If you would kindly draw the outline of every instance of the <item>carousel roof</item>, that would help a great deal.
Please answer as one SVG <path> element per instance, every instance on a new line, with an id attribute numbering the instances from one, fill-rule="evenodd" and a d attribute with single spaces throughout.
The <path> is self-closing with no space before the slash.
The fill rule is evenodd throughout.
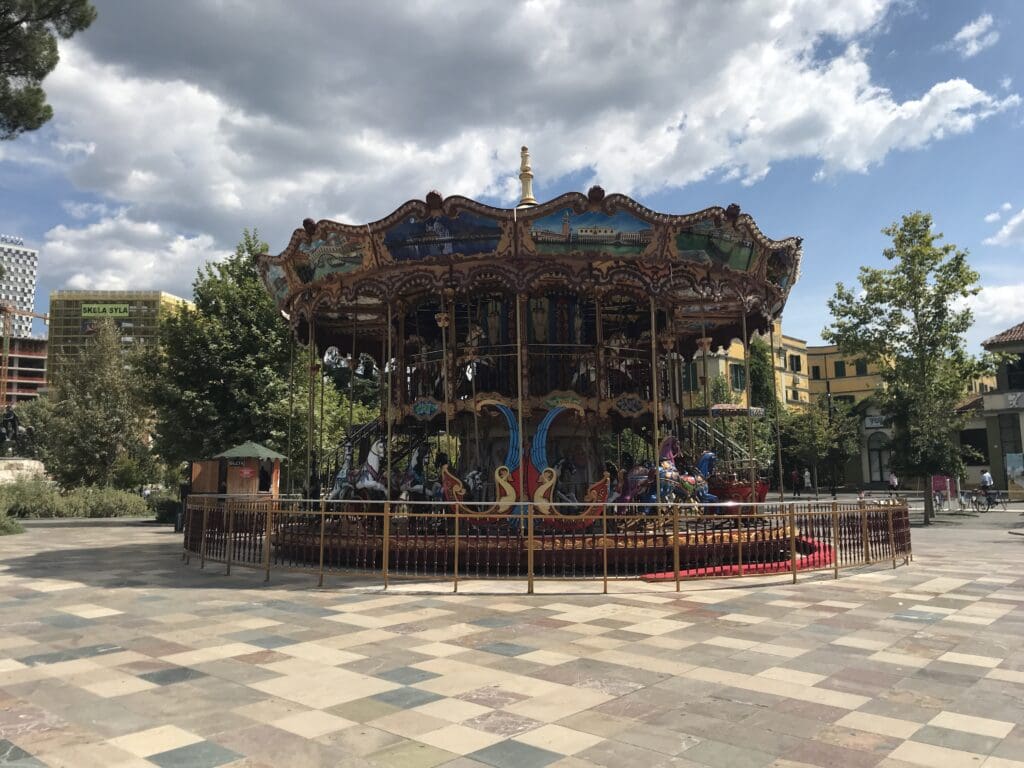
<path id="1" fill-rule="evenodd" d="M 699 337 L 698 317 L 734 317 L 743 312 L 753 321 L 751 330 L 765 330 L 767 322 L 779 315 L 799 274 L 801 238 L 774 240 L 763 234 L 751 217 L 734 204 L 681 215 L 655 212 L 623 194 L 607 194 L 595 185 L 587 194 L 569 193 L 538 205 L 533 199 L 528 152 L 523 147 L 523 199 L 517 208 L 497 208 L 460 196 L 446 197 L 433 190 L 422 200 L 409 200 L 381 220 L 361 225 L 306 219 L 279 256 L 263 254 L 258 257 L 262 278 L 279 307 L 299 330 L 310 321 L 363 327 L 389 303 L 414 301 L 417 296 L 499 289 L 533 296 L 560 289 L 607 294 L 653 296 Z"/>

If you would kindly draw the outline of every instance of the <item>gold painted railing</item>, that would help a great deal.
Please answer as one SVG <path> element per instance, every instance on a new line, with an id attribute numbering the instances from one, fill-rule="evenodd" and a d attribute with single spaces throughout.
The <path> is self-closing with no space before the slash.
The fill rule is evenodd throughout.
<path id="1" fill-rule="evenodd" d="M 523 579 L 531 593 L 535 579 L 593 579 L 607 590 L 608 580 L 627 578 L 679 583 L 683 580 L 790 574 L 795 583 L 799 572 L 831 571 L 836 578 L 841 569 L 881 563 L 907 564 L 912 558 L 908 508 L 905 501 L 774 503 L 693 507 L 675 504 L 646 505 L 642 514 L 636 505 L 606 505 L 601 513 L 586 519 L 538 512 L 526 505 L 521 515 L 466 514 L 437 502 L 329 501 L 192 495 L 186 505 L 183 560 L 225 564 L 227 573 L 237 566 L 263 570 L 268 581 L 272 571 L 305 572 L 322 584 L 325 576 L 362 574 L 386 584 L 396 576 L 450 581 L 457 592 L 459 579 Z"/>

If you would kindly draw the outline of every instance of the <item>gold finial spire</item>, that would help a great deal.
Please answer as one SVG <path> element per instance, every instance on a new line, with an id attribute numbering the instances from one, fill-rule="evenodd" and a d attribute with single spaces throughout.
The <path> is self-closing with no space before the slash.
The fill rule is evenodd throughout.
<path id="1" fill-rule="evenodd" d="M 521 199 L 517 207 L 533 206 L 539 204 L 533 195 L 532 188 L 533 176 L 530 164 L 530 157 L 528 148 L 524 145 L 521 149 L 521 165 L 519 177 L 522 187 L 522 194 Z"/>

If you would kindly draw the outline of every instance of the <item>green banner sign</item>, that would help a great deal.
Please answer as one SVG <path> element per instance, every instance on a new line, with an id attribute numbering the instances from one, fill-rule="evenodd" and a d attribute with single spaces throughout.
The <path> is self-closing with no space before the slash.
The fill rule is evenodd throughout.
<path id="1" fill-rule="evenodd" d="M 129 317 L 130 304 L 113 304 L 91 303 L 83 303 L 81 317 Z"/>

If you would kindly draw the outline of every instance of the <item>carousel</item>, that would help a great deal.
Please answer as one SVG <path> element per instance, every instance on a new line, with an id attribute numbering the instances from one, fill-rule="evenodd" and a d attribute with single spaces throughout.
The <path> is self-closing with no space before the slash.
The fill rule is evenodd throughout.
<path id="1" fill-rule="evenodd" d="M 754 459 L 753 425 L 764 413 L 751 404 L 748 354 L 745 405 L 712 404 L 708 357 L 739 338 L 746 349 L 755 334 L 768 339 L 799 273 L 801 239 L 770 240 L 736 204 L 682 215 L 656 213 L 624 195 L 607 194 L 598 186 L 539 204 L 533 197 L 529 153 L 522 148 L 522 200 L 508 210 L 434 192 L 405 203 L 383 219 L 361 226 L 307 218 L 281 254 L 259 256 L 260 273 L 298 341 L 309 349 L 311 377 L 336 366 L 370 365 L 380 374 L 380 418 L 348 428 L 307 460 L 307 493 L 338 514 L 327 546 L 340 551 L 379 533 L 381 522 L 366 510 L 386 508 L 391 548 L 409 553 L 426 546 L 427 533 L 448 537 L 457 518 L 455 549 L 464 548 L 461 563 L 474 562 L 473 547 L 505 547 L 500 562 L 578 551 L 582 569 L 592 554 L 582 542 L 599 531 L 615 550 L 665 547 L 668 536 L 688 536 L 683 565 L 708 557 L 690 521 L 700 520 L 704 537 L 728 527 L 727 540 L 748 547 L 746 559 L 790 557 L 786 526 L 749 528 L 732 521 L 730 510 L 767 499 L 767 470 Z M 708 527 L 716 516 L 730 519 L 728 525 Z"/>

